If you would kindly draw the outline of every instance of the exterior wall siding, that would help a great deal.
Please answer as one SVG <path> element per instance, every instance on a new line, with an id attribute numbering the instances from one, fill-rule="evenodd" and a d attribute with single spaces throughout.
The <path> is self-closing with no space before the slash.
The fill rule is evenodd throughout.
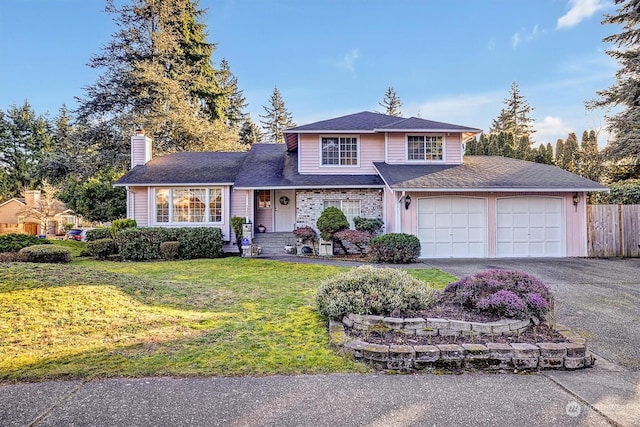
<path id="1" fill-rule="evenodd" d="M 392 164 L 418 164 L 421 162 L 407 162 L 406 145 L 406 133 L 389 133 L 388 137 L 387 158 L 388 158 L 387 163 Z M 449 164 L 460 164 L 462 147 L 461 140 L 461 134 L 457 133 L 451 133 L 448 135 L 444 134 L 444 163 Z M 424 162 L 427 163 L 442 163 L 440 162 Z"/>
<path id="2" fill-rule="evenodd" d="M 565 220 L 565 234 L 566 244 L 565 248 L 567 257 L 587 257 L 586 212 L 585 194 L 580 194 L 580 202 L 574 207 L 572 199 L 574 193 L 563 193 L 557 192 L 537 193 L 523 192 L 501 193 L 452 192 L 448 193 L 427 192 L 407 192 L 412 199 L 411 209 L 407 210 L 402 206 L 400 210 L 402 219 L 402 228 L 399 232 L 417 235 L 417 199 L 423 197 L 481 197 L 487 199 L 488 258 L 496 257 L 497 249 L 496 237 L 497 231 L 497 223 L 496 204 L 498 198 L 523 196 L 536 197 L 558 197 L 563 199 Z M 393 226 L 393 221 L 388 222 Z"/>
<path id="3" fill-rule="evenodd" d="M 370 134 L 352 135 L 358 137 L 359 141 L 359 166 L 321 166 L 320 141 L 321 136 L 339 135 L 337 134 L 300 134 L 299 149 L 300 174 L 375 174 L 376 172 L 372 162 L 380 162 L 385 160 L 385 145 L 384 134 Z"/>
<path id="4" fill-rule="evenodd" d="M 383 219 L 383 194 L 380 190 L 356 189 L 350 190 L 296 190 L 296 226 L 309 226 L 317 230 L 316 222 L 323 210 L 325 200 L 361 200 L 361 216 L 368 218 L 378 218 Z"/>
<path id="5" fill-rule="evenodd" d="M 146 227 L 150 225 L 152 220 L 151 215 L 153 211 L 151 207 L 154 202 L 153 197 L 153 191 L 148 191 L 148 187 L 129 187 L 129 211 L 128 216 L 136 220 L 138 227 Z"/>

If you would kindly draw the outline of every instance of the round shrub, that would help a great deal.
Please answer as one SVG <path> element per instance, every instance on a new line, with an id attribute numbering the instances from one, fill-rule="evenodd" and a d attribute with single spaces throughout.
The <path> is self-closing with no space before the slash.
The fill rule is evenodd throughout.
<path id="1" fill-rule="evenodd" d="M 533 315 L 542 319 L 546 316 L 553 304 L 553 297 L 548 287 L 536 277 L 521 272 L 500 270 L 491 270 L 466 277 L 457 282 L 447 285 L 443 295 L 467 307 L 506 317 L 523 319 Z"/>
<path id="2" fill-rule="evenodd" d="M 111 222 L 111 237 L 115 238 L 117 234 L 121 231 L 125 229 L 132 228 L 137 228 L 137 223 L 135 219 L 118 219 Z"/>
<path id="3" fill-rule="evenodd" d="M 175 260 L 179 258 L 180 242 L 176 241 L 168 241 L 160 243 L 160 250 L 164 259 L 167 260 Z"/>
<path id="4" fill-rule="evenodd" d="M 402 233 L 389 233 L 372 239 L 370 243 L 370 252 L 372 257 L 372 261 L 376 263 L 411 263 L 416 262 L 419 256 L 421 248 L 419 239 L 413 235 Z"/>
<path id="5" fill-rule="evenodd" d="M 24 255 L 19 252 L 0 252 L 0 263 L 20 262 L 24 261 Z"/>
<path id="6" fill-rule="evenodd" d="M 316 223 L 322 239 L 327 240 L 331 240 L 336 232 L 349 228 L 350 225 L 346 217 L 342 211 L 335 207 L 328 207 L 322 211 L 322 212 Z"/>
<path id="7" fill-rule="evenodd" d="M 0 252 L 17 252 L 23 248 L 34 245 L 50 244 L 50 242 L 32 235 L 16 233 L 12 233 L 8 234 L 0 235 Z"/>
<path id="8" fill-rule="evenodd" d="M 419 280 L 400 270 L 388 268 L 377 268 L 370 266 L 362 266 L 322 282 L 316 296 L 317 308 L 324 317 L 335 319 L 340 319 L 348 313 L 361 314 L 387 315 L 395 311 L 422 310 L 427 308 L 437 299 L 438 291 L 426 283 Z"/>
<path id="9" fill-rule="evenodd" d="M 97 258 L 101 260 L 105 259 L 111 255 L 117 253 L 117 246 L 114 240 L 110 238 L 103 238 L 101 239 L 95 240 L 87 243 L 87 250 L 90 255 Z"/>
<path id="10" fill-rule="evenodd" d="M 379 232 L 384 227 L 384 223 L 381 219 L 377 218 L 370 218 L 354 217 L 353 219 L 356 230 L 361 231 L 367 232 L 373 235 Z"/>
<path id="11" fill-rule="evenodd" d="M 24 256 L 24 262 L 43 263 L 68 263 L 71 259 L 71 251 L 69 248 L 55 245 L 34 245 L 23 248 L 18 252 Z"/>
<path id="12" fill-rule="evenodd" d="M 105 227 L 101 227 L 97 228 L 86 230 L 85 239 L 88 243 L 94 241 L 101 239 L 106 239 L 112 237 L 110 229 Z"/>

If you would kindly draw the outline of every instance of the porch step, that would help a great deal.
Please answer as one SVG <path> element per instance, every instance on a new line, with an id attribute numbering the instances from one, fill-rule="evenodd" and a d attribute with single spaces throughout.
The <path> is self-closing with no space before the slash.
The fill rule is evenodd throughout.
<path id="1" fill-rule="evenodd" d="M 296 239 L 294 234 L 291 232 L 272 232 L 270 233 L 255 233 L 252 242 L 258 245 L 262 250 L 262 255 L 284 255 L 285 251 L 284 247 L 287 245 L 291 245 L 295 246 Z"/>

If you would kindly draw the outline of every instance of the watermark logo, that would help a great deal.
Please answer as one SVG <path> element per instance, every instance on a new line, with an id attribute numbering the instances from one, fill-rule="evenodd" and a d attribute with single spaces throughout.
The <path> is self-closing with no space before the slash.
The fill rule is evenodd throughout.
<path id="1" fill-rule="evenodd" d="M 570 401 L 566 406 L 566 414 L 570 417 L 575 418 L 579 416 L 581 411 L 581 408 L 578 402 L 574 401 Z"/>

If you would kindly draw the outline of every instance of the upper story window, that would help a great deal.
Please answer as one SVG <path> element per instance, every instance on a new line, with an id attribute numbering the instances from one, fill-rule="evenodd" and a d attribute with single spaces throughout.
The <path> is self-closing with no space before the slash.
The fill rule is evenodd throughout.
<path id="1" fill-rule="evenodd" d="M 161 188 L 155 190 L 155 217 L 156 223 L 201 223 L 222 222 L 222 189 L 218 188 Z"/>
<path id="2" fill-rule="evenodd" d="M 443 135 L 407 135 L 407 159 L 410 161 L 432 161 L 443 160 Z"/>
<path id="3" fill-rule="evenodd" d="M 326 165 L 349 166 L 358 166 L 358 137 L 321 137 L 321 163 L 324 167 Z"/>

